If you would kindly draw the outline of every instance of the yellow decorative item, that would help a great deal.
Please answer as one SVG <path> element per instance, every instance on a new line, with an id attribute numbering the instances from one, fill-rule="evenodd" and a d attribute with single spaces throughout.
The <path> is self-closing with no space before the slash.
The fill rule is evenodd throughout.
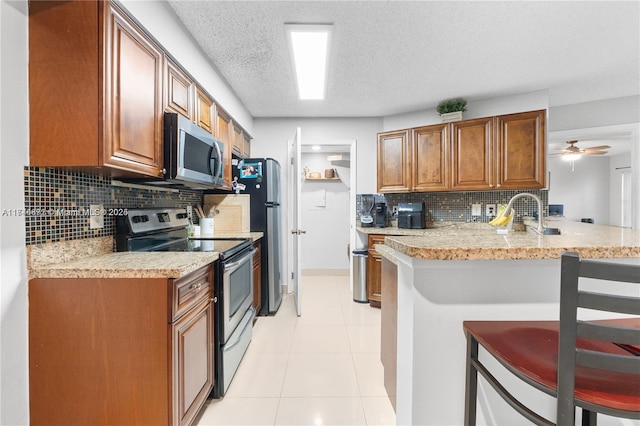
<path id="1" fill-rule="evenodd" d="M 489 222 L 490 225 L 494 226 L 499 234 L 506 234 L 511 227 L 512 220 L 514 216 L 514 209 L 510 208 L 508 213 L 507 213 L 505 204 L 500 204 L 498 210 L 498 214 L 494 219 Z"/>

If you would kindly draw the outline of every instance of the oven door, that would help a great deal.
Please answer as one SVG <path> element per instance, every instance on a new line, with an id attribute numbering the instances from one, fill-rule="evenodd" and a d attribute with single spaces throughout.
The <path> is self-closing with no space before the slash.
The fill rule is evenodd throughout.
<path id="1" fill-rule="evenodd" d="M 255 249 L 251 249 L 243 252 L 222 263 L 223 291 L 223 329 L 224 331 L 222 343 L 226 343 L 231 335 L 238 326 L 249 308 L 252 304 L 253 296 L 253 269 L 252 260 Z"/>

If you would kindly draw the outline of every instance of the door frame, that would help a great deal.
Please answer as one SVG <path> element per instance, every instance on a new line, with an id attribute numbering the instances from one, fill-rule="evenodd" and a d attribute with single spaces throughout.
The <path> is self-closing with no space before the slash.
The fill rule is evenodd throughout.
<path id="1" fill-rule="evenodd" d="M 351 250 L 358 246 L 356 223 L 356 204 L 357 182 L 357 140 L 353 139 L 308 139 L 302 138 L 302 146 L 316 145 L 325 146 L 345 145 L 350 147 L 350 172 L 349 201 L 350 205 L 349 210 L 350 214 L 349 221 L 349 226 L 350 230 L 349 241 Z M 294 280 L 292 279 L 293 265 L 293 253 L 289 249 L 287 271 L 287 292 L 291 294 L 294 290 Z M 353 279 L 353 266 L 351 261 L 349 261 L 349 279 L 351 289 Z M 291 194 L 293 190 L 293 173 L 289 172 L 289 193 Z M 293 208 L 292 203 L 289 203 L 289 223 L 293 223 Z M 292 159 L 291 146 L 292 140 L 290 140 L 288 146 L 288 159 Z M 290 243 L 289 247 L 293 247 L 291 240 L 292 237 L 289 232 L 288 238 Z M 288 166 L 290 171 L 294 168 L 289 161 Z M 302 229 L 304 229 L 304 224 L 299 224 Z"/>
<path id="2" fill-rule="evenodd" d="M 594 127 L 590 128 L 580 128 L 567 130 L 551 131 L 548 132 L 547 143 L 551 140 L 561 140 L 584 139 L 590 137 L 605 137 L 612 134 L 625 134 L 629 135 L 631 144 L 631 186 L 632 196 L 635 194 L 640 194 L 640 123 L 626 124 Z M 633 229 L 640 229 L 640 197 L 635 197 L 631 202 L 631 225 Z M 551 152 L 547 148 L 547 156 Z"/>

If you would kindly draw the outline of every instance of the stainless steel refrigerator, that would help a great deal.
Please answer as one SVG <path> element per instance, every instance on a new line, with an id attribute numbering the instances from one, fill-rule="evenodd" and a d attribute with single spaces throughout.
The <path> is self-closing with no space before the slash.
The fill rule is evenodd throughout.
<path id="1" fill-rule="evenodd" d="M 250 228 L 252 232 L 258 231 L 263 232 L 261 260 L 262 266 L 261 276 L 262 290 L 260 315 L 274 314 L 280 306 L 282 299 L 281 252 L 281 208 L 280 204 L 281 196 L 281 168 L 279 163 L 271 158 L 252 158 L 242 160 L 234 171 L 239 183 L 246 185 L 244 193 L 250 194 Z"/>

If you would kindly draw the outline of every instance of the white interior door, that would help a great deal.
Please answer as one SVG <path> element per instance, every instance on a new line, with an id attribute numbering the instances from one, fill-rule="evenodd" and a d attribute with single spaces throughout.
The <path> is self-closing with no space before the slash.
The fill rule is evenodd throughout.
<path id="1" fill-rule="evenodd" d="M 297 315 L 301 316 L 302 311 L 301 300 L 302 291 L 301 268 L 301 249 L 302 245 L 301 236 L 305 231 L 301 230 L 301 195 L 302 173 L 300 166 L 301 162 L 301 129 L 297 127 L 296 132 L 291 148 L 291 159 L 292 171 L 291 175 L 292 183 L 292 205 L 293 209 L 292 216 L 292 226 L 291 230 L 292 238 L 292 266 L 294 286 L 294 293 Z"/>

